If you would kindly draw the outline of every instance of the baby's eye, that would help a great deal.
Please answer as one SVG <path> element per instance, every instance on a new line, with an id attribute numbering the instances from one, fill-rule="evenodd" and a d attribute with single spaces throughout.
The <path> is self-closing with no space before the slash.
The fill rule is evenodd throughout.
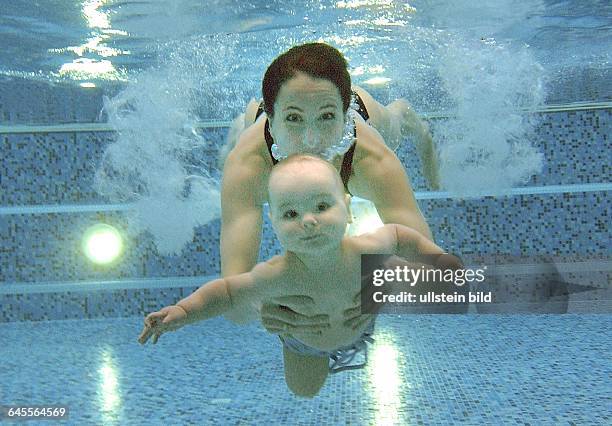
<path id="1" fill-rule="evenodd" d="M 287 219 L 291 219 L 297 217 L 297 212 L 294 210 L 289 210 L 283 214 L 283 218 Z"/>
<path id="2" fill-rule="evenodd" d="M 302 120 L 301 116 L 297 114 L 293 113 L 286 115 L 286 121 L 293 122 L 301 122 Z"/>
<path id="3" fill-rule="evenodd" d="M 330 207 L 328 203 L 324 202 L 320 203 L 317 205 L 318 211 L 324 211 L 328 209 Z"/>
<path id="4" fill-rule="evenodd" d="M 331 120 L 335 119 L 335 113 L 331 112 L 325 112 L 327 113 L 323 113 L 320 118 L 323 120 Z"/>

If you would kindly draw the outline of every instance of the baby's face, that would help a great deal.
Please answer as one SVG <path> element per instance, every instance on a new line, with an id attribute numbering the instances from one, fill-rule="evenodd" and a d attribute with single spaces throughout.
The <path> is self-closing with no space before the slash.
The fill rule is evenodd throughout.
<path id="1" fill-rule="evenodd" d="M 345 232 L 349 218 L 348 203 L 341 183 L 332 170 L 324 164 L 309 161 L 302 163 L 297 163 L 284 166 L 282 170 L 274 174 L 269 184 L 269 195 L 271 218 L 272 224 L 279 240 L 285 249 L 298 253 L 311 253 L 340 244 Z"/>

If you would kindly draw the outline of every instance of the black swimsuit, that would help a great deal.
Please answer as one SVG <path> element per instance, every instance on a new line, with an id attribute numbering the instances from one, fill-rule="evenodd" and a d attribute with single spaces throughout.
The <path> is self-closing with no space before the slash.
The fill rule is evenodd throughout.
<path id="1" fill-rule="evenodd" d="M 352 168 L 352 160 L 356 145 L 356 127 L 354 133 L 355 141 L 344 155 L 341 167 L 340 174 L 346 191 L 350 194 L 348 187 L 348 182 Z M 269 122 L 266 118 L 265 127 L 265 139 L 270 156 L 274 165 L 279 162 L 274 157 L 271 150 L 274 142 L 269 130 Z M 369 118 L 369 115 L 363 101 L 357 93 L 353 92 L 355 96 L 358 107 L 357 111 L 366 122 Z M 264 111 L 262 101 L 258 108 L 255 119 L 257 119 Z"/>

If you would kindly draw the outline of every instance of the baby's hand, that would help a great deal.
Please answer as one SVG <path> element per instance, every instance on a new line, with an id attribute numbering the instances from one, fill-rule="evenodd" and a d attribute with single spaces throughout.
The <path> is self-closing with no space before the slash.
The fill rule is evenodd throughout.
<path id="1" fill-rule="evenodd" d="M 181 306 L 173 305 L 164 308 L 159 311 L 149 314 L 145 319 L 144 324 L 144 328 L 138 339 L 139 343 L 144 344 L 152 335 L 153 337 L 152 343 L 156 344 L 159 337 L 162 334 L 169 331 L 173 331 L 183 326 L 187 323 L 187 313 Z"/>

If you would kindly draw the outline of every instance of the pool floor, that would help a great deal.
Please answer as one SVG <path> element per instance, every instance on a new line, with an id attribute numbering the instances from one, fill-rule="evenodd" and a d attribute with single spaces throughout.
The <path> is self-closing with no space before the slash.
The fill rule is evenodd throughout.
<path id="1" fill-rule="evenodd" d="M 142 346 L 136 342 L 144 319 L 139 317 L 111 319 L 8 323 L 0 324 L 0 405 L 62 404 L 69 407 L 69 419 L 62 424 L 88 425 L 177 424 L 217 425 L 277 424 L 304 425 L 344 424 L 358 425 L 407 424 L 411 425 L 494 424 L 569 425 L 610 424 L 612 405 L 612 370 L 611 343 L 612 315 L 382 315 L 378 317 L 367 368 L 331 375 L 318 396 L 312 399 L 295 398 L 284 384 L 281 343 L 257 324 L 239 327 L 220 318 L 192 325 L 161 337 L 157 345 Z"/>

